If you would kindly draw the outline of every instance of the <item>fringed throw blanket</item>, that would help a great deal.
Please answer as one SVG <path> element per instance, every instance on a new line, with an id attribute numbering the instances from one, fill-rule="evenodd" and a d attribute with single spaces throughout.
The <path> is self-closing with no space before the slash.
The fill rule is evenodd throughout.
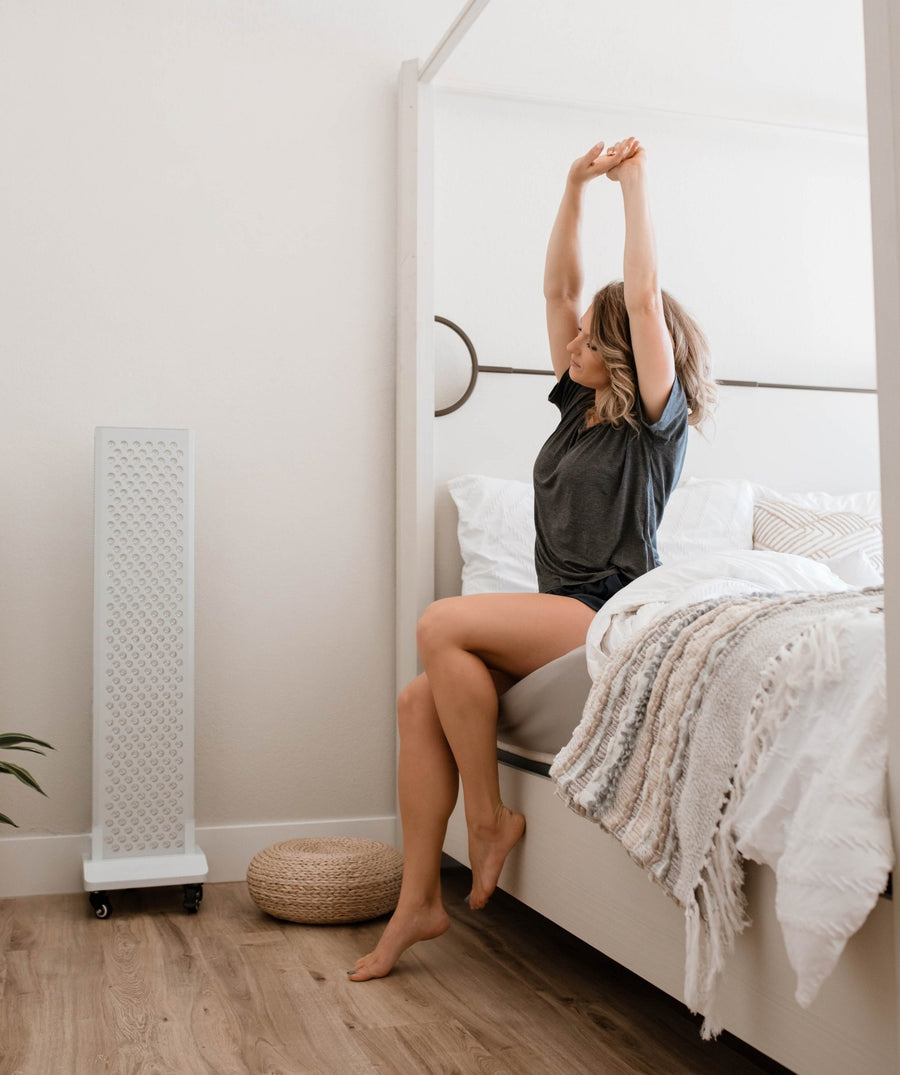
<path id="1" fill-rule="evenodd" d="M 795 593 L 714 599 L 665 613 L 627 640 L 611 656 L 593 685 L 579 727 L 550 770 L 560 796 L 573 810 L 601 824 L 686 912 L 685 1000 L 692 1010 L 704 1013 L 703 1037 L 711 1037 L 721 1029 L 713 1008 L 715 984 L 736 934 L 747 924 L 742 892 L 743 872 L 732 828 L 720 824 L 734 787 L 734 776 L 760 694 L 770 693 L 776 682 L 761 683 L 761 671 L 826 619 L 856 610 L 879 611 L 883 606 L 882 590 L 820 594 Z"/>

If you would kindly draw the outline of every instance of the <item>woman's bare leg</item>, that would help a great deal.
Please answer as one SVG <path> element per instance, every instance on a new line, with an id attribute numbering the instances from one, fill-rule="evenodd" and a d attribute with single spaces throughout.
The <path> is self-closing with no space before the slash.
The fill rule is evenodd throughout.
<path id="1" fill-rule="evenodd" d="M 435 603 L 423 618 L 419 632 L 420 656 L 438 676 L 447 697 L 439 710 L 428 671 L 403 690 L 397 703 L 400 738 L 398 785 L 404 840 L 404 874 L 398 905 L 374 951 L 358 960 L 349 980 L 362 981 L 387 975 L 403 951 L 418 941 L 441 935 L 450 926 L 440 892 L 440 863 L 447 822 L 457 799 L 459 775 L 463 775 L 473 881 L 470 907 L 482 908 L 495 887 L 507 854 L 524 832 L 524 818 L 508 810 L 500 800 L 496 753 L 497 693 L 519 678 L 582 644 L 593 613 L 575 600 L 544 595 L 483 595 Z M 447 726 L 452 727 L 453 750 L 448 742 Z"/>
<path id="2" fill-rule="evenodd" d="M 440 871 L 441 855 L 449 817 L 455 805 L 458 792 L 458 775 L 455 762 L 439 722 L 427 678 L 423 674 L 405 688 L 398 700 L 398 723 L 400 734 L 398 769 L 398 789 L 404 848 L 403 878 L 398 905 L 375 949 L 357 961 L 349 980 L 362 981 L 387 975 L 403 951 L 418 941 L 437 937 L 447 930 L 450 923 L 441 899 Z"/>
<path id="3" fill-rule="evenodd" d="M 525 817 L 510 811 L 501 801 L 496 756 L 497 695 L 490 669 L 497 669 L 519 678 L 583 644 L 594 612 L 584 604 L 571 598 L 540 594 L 489 594 L 439 600 L 430 606 L 420 621 L 417 641 L 440 723 L 462 780 L 473 882 L 469 902 L 473 910 L 482 908 L 494 890 L 507 855 L 524 833 Z"/>

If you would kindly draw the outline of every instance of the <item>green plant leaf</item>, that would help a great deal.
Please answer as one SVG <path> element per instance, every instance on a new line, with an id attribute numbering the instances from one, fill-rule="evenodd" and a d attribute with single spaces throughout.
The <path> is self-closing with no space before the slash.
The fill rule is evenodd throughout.
<path id="1" fill-rule="evenodd" d="M 0 823 L 10 825 L 14 827 L 19 827 L 10 818 L 3 814 L 0 814 Z"/>
<path id="2" fill-rule="evenodd" d="M 48 749 L 54 749 L 50 744 L 23 733 L 0 733 L 0 749 L 15 749 L 30 750 L 36 753 L 43 753 L 33 748 L 36 746 L 44 747 Z M 20 744 L 33 744 L 35 746 L 25 746 Z"/>
<path id="3" fill-rule="evenodd" d="M 47 795 L 28 771 L 21 767 L 7 762 L 0 762 L 0 773 L 8 773 L 14 776 L 23 783 L 44 795 Z"/>

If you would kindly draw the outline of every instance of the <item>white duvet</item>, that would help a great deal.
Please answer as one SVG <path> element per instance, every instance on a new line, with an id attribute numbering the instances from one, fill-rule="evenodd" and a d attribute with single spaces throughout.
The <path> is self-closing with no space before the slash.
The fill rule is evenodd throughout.
<path id="1" fill-rule="evenodd" d="M 852 588 L 825 565 L 800 556 L 759 550 L 736 550 L 706 554 L 697 558 L 657 568 L 638 578 L 613 596 L 596 615 L 589 629 L 586 641 L 588 669 L 595 680 L 605 657 L 627 637 L 664 611 L 716 597 L 735 596 L 758 592 L 778 593 L 793 590 L 820 592 L 845 591 Z"/>
<path id="2" fill-rule="evenodd" d="M 893 862 L 886 796 L 887 757 L 883 617 L 857 615 L 824 627 L 788 654 L 779 656 L 778 674 L 808 684 L 792 702 L 789 718 L 767 725 L 762 711 L 738 769 L 744 768 L 725 823 L 732 826 L 742 855 L 770 866 L 776 872 L 776 912 L 798 983 L 795 998 L 804 1006 L 810 1004 L 840 956 L 847 939 L 862 924 L 883 889 Z M 823 564 L 801 557 L 764 551 L 739 550 L 708 555 L 651 571 L 618 592 L 596 615 L 588 632 L 586 650 L 590 676 L 596 681 L 605 659 L 624 639 L 663 612 L 714 597 L 783 591 L 834 592 L 853 588 Z"/>

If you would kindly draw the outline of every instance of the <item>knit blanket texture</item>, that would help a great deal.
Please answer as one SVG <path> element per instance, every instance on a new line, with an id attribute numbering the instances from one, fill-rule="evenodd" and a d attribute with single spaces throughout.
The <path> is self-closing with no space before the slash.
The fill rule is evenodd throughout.
<path id="1" fill-rule="evenodd" d="M 883 590 L 816 593 L 796 592 L 715 598 L 665 613 L 625 641 L 610 657 L 595 680 L 581 720 L 569 743 L 556 757 L 550 771 L 559 795 L 572 810 L 600 824 L 686 913 L 685 1001 L 693 1011 L 704 1014 L 703 1038 L 715 1036 L 722 1028 L 715 1010 L 715 986 L 735 937 L 748 923 L 742 889 L 744 872 L 732 825 L 722 826 L 723 813 L 734 809 L 735 775 L 751 730 L 751 717 L 765 700 L 796 698 L 798 691 L 777 691 L 779 659 L 831 617 L 861 610 L 879 612 L 883 607 Z"/>

